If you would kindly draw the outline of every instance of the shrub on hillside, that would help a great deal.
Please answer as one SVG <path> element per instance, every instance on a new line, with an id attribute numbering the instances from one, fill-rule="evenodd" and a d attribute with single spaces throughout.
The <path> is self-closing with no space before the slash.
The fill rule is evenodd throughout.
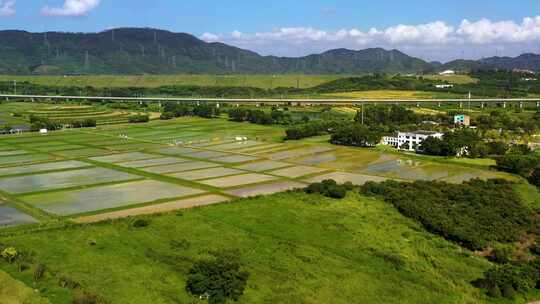
<path id="1" fill-rule="evenodd" d="M 508 243 L 518 240 L 520 236 L 531 228 L 531 211 L 521 202 L 519 197 L 514 190 L 514 184 L 505 180 L 473 180 L 460 185 L 431 181 L 417 181 L 413 183 L 390 181 L 379 183 L 369 182 L 361 187 L 361 194 L 380 196 L 386 201 L 394 205 L 401 213 L 422 223 L 427 230 L 440 235 L 449 240 L 457 242 L 472 250 L 482 249 L 491 243 L 496 242 Z"/>
<path id="2" fill-rule="evenodd" d="M 485 272 L 483 278 L 473 281 L 472 284 L 477 287 L 485 290 L 490 297 L 498 297 L 513 298 L 516 293 L 523 293 L 536 288 L 540 287 L 540 261 L 537 260 L 527 264 L 517 265 L 506 264 L 501 266 L 496 266 L 490 269 Z"/>

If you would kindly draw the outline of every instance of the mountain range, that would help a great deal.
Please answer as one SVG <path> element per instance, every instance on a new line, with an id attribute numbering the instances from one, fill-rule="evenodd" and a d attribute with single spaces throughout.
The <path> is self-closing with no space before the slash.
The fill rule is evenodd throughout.
<path id="1" fill-rule="evenodd" d="M 524 54 L 514 58 L 506 57 L 494 57 L 477 60 L 457 60 L 443 64 L 438 62 L 427 62 L 395 50 L 385 50 L 381 48 L 373 48 L 362 50 L 335 49 L 323 53 L 294 58 L 290 57 L 262 56 L 254 52 L 221 43 L 208 43 L 189 34 L 146 28 L 119 28 L 96 33 L 76 33 L 54 32 L 36 33 L 14 30 L 0 31 L 0 74 L 180 74 L 325 74 L 407 73 L 431 73 L 449 69 L 464 71 L 475 69 L 518 69 L 540 71 L 540 55 L 532 54 Z"/>

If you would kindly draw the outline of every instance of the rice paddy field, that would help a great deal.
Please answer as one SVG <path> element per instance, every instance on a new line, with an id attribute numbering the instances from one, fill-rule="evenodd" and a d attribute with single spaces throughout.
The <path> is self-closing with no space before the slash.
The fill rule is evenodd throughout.
<path id="1" fill-rule="evenodd" d="M 154 121 L 146 124 L 100 126 L 96 128 L 58 131 L 43 135 L 34 133 L 0 136 L 0 238 L 0 242 L 30 252 L 34 258 L 47 265 L 50 272 L 42 281 L 33 284 L 31 272 L 19 272 L 15 266 L 0 262 L 0 268 L 15 279 L 38 290 L 40 295 L 53 303 L 71 303 L 75 292 L 58 286 L 57 277 L 64 275 L 75 279 L 85 290 L 98 293 L 113 303 L 199 303 L 184 290 L 187 270 L 193 260 L 212 250 L 227 248 L 238 248 L 251 275 L 246 292 L 239 303 L 352 303 L 400 303 L 488 303 L 488 299 L 468 283 L 489 267 L 489 263 L 457 246 L 424 231 L 419 224 L 402 216 L 392 207 L 380 201 L 352 193 L 341 202 L 287 191 L 304 187 L 312 182 L 328 179 L 360 185 L 368 181 L 397 180 L 440 180 L 459 182 L 473 178 L 516 178 L 510 175 L 490 170 L 488 166 L 453 162 L 443 162 L 374 149 L 363 149 L 335 146 L 319 141 L 282 142 L 283 127 L 230 122 L 220 119 L 181 118 L 168 121 Z M 150 226 L 136 231 L 131 224 L 135 215 L 150 220 Z M 237 142 L 236 137 L 247 137 L 249 141 Z M 187 245 L 181 248 L 174 247 L 179 241 Z"/>
<path id="2" fill-rule="evenodd" d="M 338 93 L 324 94 L 323 97 L 330 98 L 338 98 L 361 99 L 429 99 L 437 99 L 460 98 L 464 98 L 464 96 L 458 94 L 445 92 L 434 92 L 416 91 L 394 90 L 374 90 L 372 91 L 362 91 L 348 92 Z"/>
<path id="3" fill-rule="evenodd" d="M 26 81 L 37 84 L 53 86 L 76 86 L 83 87 L 87 86 L 98 87 L 155 87 L 173 85 L 221 86 L 246 87 L 255 87 L 267 89 L 279 87 L 295 87 L 306 88 L 314 86 L 341 78 L 346 76 L 332 75 L 151 75 L 129 76 L 116 75 L 82 76 L 12 76 L 0 75 L 0 81 L 16 81 L 21 82 Z"/>
<path id="4" fill-rule="evenodd" d="M 30 116 L 47 119 L 53 122 L 57 122 L 66 123 L 70 121 L 82 121 L 86 119 L 90 119 L 95 120 L 98 125 L 117 124 L 127 123 L 130 115 L 137 114 L 131 111 L 112 109 L 106 106 L 98 105 L 59 104 L 36 103 L 28 102 L 4 102 L 0 104 L 0 126 L 8 125 L 15 129 L 28 129 L 30 124 Z M 45 149 L 54 149 L 52 145 L 46 145 Z M 151 113 L 152 117 L 157 115 Z"/>

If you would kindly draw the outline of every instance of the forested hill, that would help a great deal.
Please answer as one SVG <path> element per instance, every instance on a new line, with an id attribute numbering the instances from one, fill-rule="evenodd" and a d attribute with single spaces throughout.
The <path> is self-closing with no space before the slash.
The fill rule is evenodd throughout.
<path id="1" fill-rule="evenodd" d="M 300 58 L 289 58 L 269 56 L 261 56 L 256 53 L 220 43 L 207 43 L 189 34 L 150 29 L 134 28 L 124 28 L 95 33 L 62 33 L 58 32 L 32 33 L 21 31 L 0 31 L 0 74 L 143 74 L 199 73 L 220 74 L 234 73 L 243 74 L 283 74 L 290 73 L 313 74 L 354 74 L 378 72 L 395 73 L 412 73 L 419 72 L 429 67 L 428 63 L 395 50 L 369 49 L 358 51 L 339 49 Z"/>
<path id="2" fill-rule="evenodd" d="M 33 33 L 12 30 L 0 31 L 0 74 L 176 74 L 180 73 L 209 74 L 351 74 L 378 73 L 417 73 L 425 71 L 437 71 L 455 65 L 431 63 L 407 55 L 399 51 L 376 48 L 357 51 L 342 49 L 331 50 L 323 53 L 297 58 L 262 56 L 254 52 L 220 43 L 207 43 L 189 34 L 145 28 L 121 28 L 97 33 L 65 33 L 59 32 Z M 540 70 L 540 55 L 524 55 L 517 58 L 493 58 L 480 61 L 460 61 L 459 70 L 465 70 L 482 67 L 518 68 Z"/>

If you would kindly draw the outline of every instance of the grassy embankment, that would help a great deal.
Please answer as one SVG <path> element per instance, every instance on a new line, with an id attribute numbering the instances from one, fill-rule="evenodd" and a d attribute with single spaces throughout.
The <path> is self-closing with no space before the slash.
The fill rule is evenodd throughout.
<path id="1" fill-rule="evenodd" d="M 6 272 L 0 271 L 0 303 L 5 304 L 46 304 L 51 303 L 46 299 L 41 297 L 39 293 L 30 288 L 26 286 L 21 282 L 14 279 L 8 274 Z"/>

